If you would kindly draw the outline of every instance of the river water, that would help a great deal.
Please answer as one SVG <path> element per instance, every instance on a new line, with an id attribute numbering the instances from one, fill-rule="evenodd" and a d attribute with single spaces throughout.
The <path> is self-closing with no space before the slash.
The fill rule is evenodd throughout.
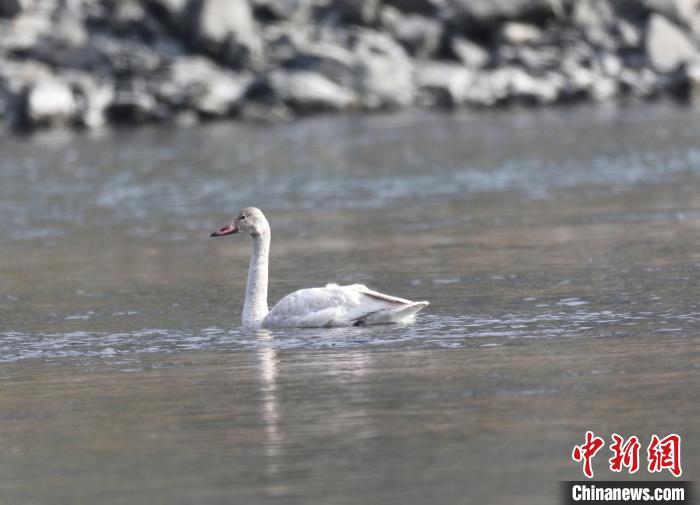
<path id="1" fill-rule="evenodd" d="M 92 134 L 42 133 L 27 138 L 0 137 L 0 501 L 4 504 L 365 504 L 557 503 L 560 481 L 582 479 L 581 464 L 571 461 L 571 451 L 589 429 L 607 440 L 612 432 L 640 437 L 644 453 L 651 433 L 682 435 L 683 479 L 700 477 L 700 176 L 699 113 L 664 105 L 623 108 L 584 108 L 443 115 L 423 112 L 363 117 L 323 117 L 287 125 L 263 126 L 221 123 L 185 128 L 150 127 Z M 295 289 L 332 282 L 363 284 L 399 296 L 432 301 L 413 325 L 249 333 L 239 328 L 250 242 L 248 236 L 210 240 L 207 235 L 248 204 L 263 208 L 272 225 L 271 302 Z M 610 478 L 607 450 L 593 461 L 596 478 Z M 667 471 L 652 477 L 643 467 L 634 479 L 671 478 Z"/>

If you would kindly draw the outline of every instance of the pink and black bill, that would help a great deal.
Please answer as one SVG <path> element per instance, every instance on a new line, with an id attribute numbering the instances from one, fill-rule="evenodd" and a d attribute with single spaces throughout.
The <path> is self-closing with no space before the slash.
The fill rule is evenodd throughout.
<path id="1" fill-rule="evenodd" d="M 238 229 L 234 223 L 229 223 L 218 230 L 212 233 L 211 233 L 210 237 L 218 237 L 237 233 Z"/>

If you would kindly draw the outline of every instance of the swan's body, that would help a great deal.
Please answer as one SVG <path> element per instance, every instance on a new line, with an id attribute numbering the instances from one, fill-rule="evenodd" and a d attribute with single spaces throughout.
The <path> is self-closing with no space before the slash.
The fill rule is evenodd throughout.
<path id="1" fill-rule="evenodd" d="M 285 296 L 274 306 L 268 310 L 267 299 L 270 234 L 269 224 L 261 211 L 255 208 L 246 208 L 230 223 L 211 235 L 220 236 L 237 233 L 246 233 L 252 235 L 253 243 L 242 320 L 244 326 L 251 329 L 272 328 L 327 327 L 395 323 L 410 321 L 422 309 L 428 305 L 428 301 L 415 302 L 373 291 L 360 284 L 341 286 L 329 284 L 325 287 L 302 289 Z"/>
<path id="2" fill-rule="evenodd" d="M 360 284 L 341 286 L 333 283 L 323 287 L 298 290 L 284 297 L 269 311 L 263 322 L 263 326 L 267 328 L 294 327 L 328 327 L 402 322 L 408 320 L 429 303 L 427 302 L 415 302 L 382 294 L 371 290 Z"/>

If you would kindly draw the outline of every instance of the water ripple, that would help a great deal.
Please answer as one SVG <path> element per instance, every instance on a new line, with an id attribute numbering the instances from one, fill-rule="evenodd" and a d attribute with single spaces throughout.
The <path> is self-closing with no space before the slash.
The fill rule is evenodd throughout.
<path id="1" fill-rule="evenodd" d="M 700 312 L 655 315 L 648 312 L 621 312 L 574 309 L 536 313 L 514 312 L 496 316 L 476 315 L 424 315 L 413 325 L 393 325 L 359 328 L 305 329 L 250 332 L 244 330 L 210 327 L 194 330 L 190 329 L 146 328 L 138 331 L 113 333 L 79 331 L 48 333 L 31 333 L 15 331 L 0 332 L 0 362 L 14 362 L 29 359 L 51 359 L 73 357 L 92 357 L 135 356 L 146 353 L 171 353 L 202 350 L 231 351 L 258 349 L 264 339 L 264 345 L 280 349 L 311 349 L 344 348 L 363 346 L 415 348 L 436 347 L 495 347 L 518 341 L 572 337 L 614 337 L 629 336 L 632 330 L 636 335 L 692 332 L 700 321 Z"/>

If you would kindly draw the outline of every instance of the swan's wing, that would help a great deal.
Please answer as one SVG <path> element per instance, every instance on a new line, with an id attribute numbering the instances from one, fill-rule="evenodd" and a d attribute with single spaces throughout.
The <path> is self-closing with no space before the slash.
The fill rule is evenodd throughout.
<path id="1" fill-rule="evenodd" d="M 413 303 L 412 301 L 405 299 L 389 295 L 372 290 L 368 288 L 365 285 L 357 284 L 346 287 L 355 289 L 361 293 L 361 294 L 375 299 L 384 301 L 394 305 L 405 305 Z"/>
<path id="2" fill-rule="evenodd" d="M 369 289 L 365 286 L 360 284 L 345 286 L 339 286 L 335 284 L 330 284 L 322 288 L 312 288 L 299 290 L 284 297 L 271 309 L 264 321 L 263 325 L 270 328 L 291 327 L 320 327 L 353 325 L 358 322 L 366 322 L 376 320 L 378 315 L 404 308 L 414 303 L 408 300 L 383 294 Z M 393 322 L 383 318 L 380 322 Z"/>

